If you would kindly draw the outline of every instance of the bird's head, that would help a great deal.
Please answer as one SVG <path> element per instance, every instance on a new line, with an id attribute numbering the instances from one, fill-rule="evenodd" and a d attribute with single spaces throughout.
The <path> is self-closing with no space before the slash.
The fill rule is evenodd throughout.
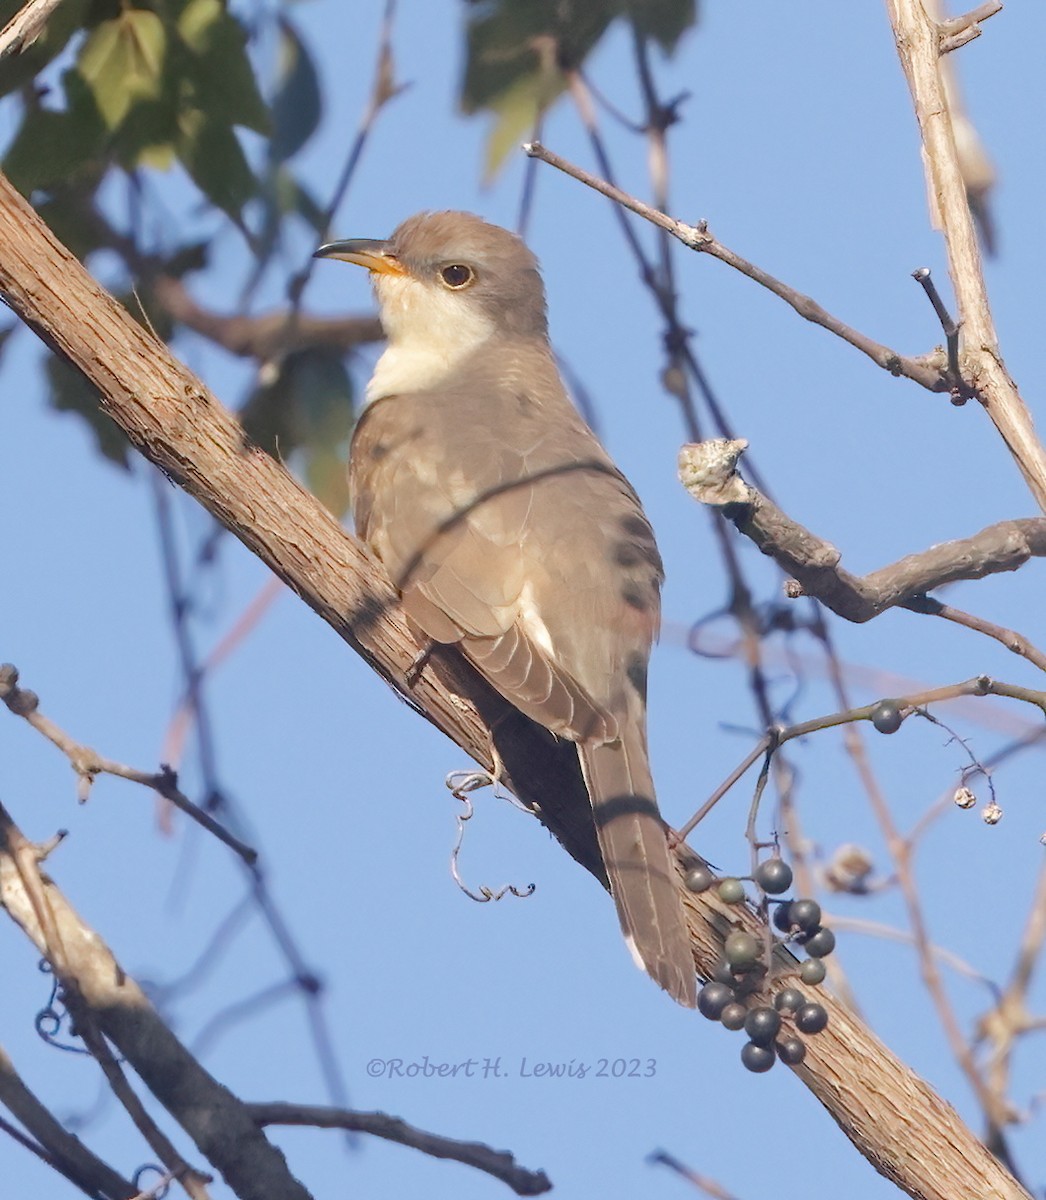
<path id="1" fill-rule="evenodd" d="M 529 338 L 547 336 L 545 296 L 536 258 L 516 235 L 466 212 L 421 213 L 404 221 L 387 240 L 350 240 L 327 243 L 315 252 L 316 257 L 341 259 L 368 268 L 380 307 L 383 325 L 391 343 L 475 348 L 492 335 Z"/>

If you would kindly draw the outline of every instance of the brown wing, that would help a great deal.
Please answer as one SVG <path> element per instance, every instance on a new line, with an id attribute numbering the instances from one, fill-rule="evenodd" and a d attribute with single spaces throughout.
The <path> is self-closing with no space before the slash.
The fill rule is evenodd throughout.
<path id="1" fill-rule="evenodd" d="M 524 347 L 509 357 L 501 346 L 496 366 L 476 356 L 468 395 L 439 391 L 377 400 L 363 416 L 353 439 L 351 478 L 358 531 L 376 550 L 402 593 L 406 611 L 433 640 L 458 643 L 496 688 L 546 727 L 574 739 L 615 737 L 622 688 L 643 689 L 646 661 L 657 626 L 660 565 L 650 529 L 632 492 L 564 395 L 550 356 L 541 348 Z"/>

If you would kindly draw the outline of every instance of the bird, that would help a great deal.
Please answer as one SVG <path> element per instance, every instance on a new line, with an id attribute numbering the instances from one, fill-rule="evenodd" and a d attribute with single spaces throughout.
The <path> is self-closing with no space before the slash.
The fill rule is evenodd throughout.
<path id="1" fill-rule="evenodd" d="M 403 221 L 388 238 L 328 241 L 314 255 L 361 265 L 369 271 L 387 341 L 372 373 L 350 446 L 349 479 L 356 532 L 379 558 L 399 592 L 406 616 L 427 645 L 455 646 L 505 700 L 553 733 L 576 744 L 613 901 L 634 961 L 681 1005 L 695 1006 L 695 966 L 666 828 L 657 806 L 647 744 L 646 703 L 648 659 L 659 628 L 663 562 L 639 498 L 569 399 L 550 346 L 544 287 L 536 257 L 519 237 L 468 212 L 422 212 Z"/>

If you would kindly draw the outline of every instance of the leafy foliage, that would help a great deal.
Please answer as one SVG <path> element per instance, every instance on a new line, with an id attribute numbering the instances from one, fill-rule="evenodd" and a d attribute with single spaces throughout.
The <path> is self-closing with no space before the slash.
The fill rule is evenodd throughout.
<path id="1" fill-rule="evenodd" d="M 275 381 L 258 387 L 240 412 L 241 421 L 248 435 L 266 450 L 295 468 L 315 495 L 339 518 L 347 511 L 349 500 L 345 466 L 352 427 L 352 382 L 341 355 L 328 350 L 312 348 L 293 353 L 283 361 Z"/>
<path id="2" fill-rule="evenodd" d="M 494 173 L 517 142 L 529 131 L 566 88 L 568 72 L 579 68 L 615 22 L 628 22 L 639 35 L 654 39 L 667 53 L 673 50 L 684 32 L 697 20 L 697 0 L 468 0 L 466 67 L 461 90 L 461 104 L 467 114 L 489 109 L 495 118 L 488 144 L 487 172 Z"/>
<path id="3" fill-rule="evenodd" d="M 169 340 L 179 329 L 153 301 L 150 280 L 161 274 L 180 277 L 207 265 L 207 248 L 197 240 L 180 240 L 177 226 L 163 224 L 163 254 L 138 242 L 138 229 L 122 229 L 99 198 L 108 179 L 181 166 L 211 210 L 222 212 L 250 239 L 256 280 L 280 246 L 285 219 L 293 217 L 322 232 L 328 216 L 293 174 L 288 162 L 316 132 L 322 116 L 321 89 L 313 57 L 285 13 L 267 18 L 277 37 L 278 60 L 267 103 L 250 55 L 247 31 L 224 0 L 66 0 L 51 17 L 41 37 L 25 53 L 0 61 L 0 93 L 18 113 L 3 162 L 4 170 L 71 250 L 83 259 L 104 248 L 124 262 L 128 308 L 137 315 L 147 310 L 150 328 Z M 243 414 L 250 434 L 274 454 L 289 459 L 331 509 L 341 515 L 347 505 L 344 460 L 351 423 L 351 383 L 344 365 L 335 353 L 304 349 L 264 368 L 276 380 L 256 390 Z M 128 442 L 100 409 L 95 391 L 63 363 L 49 356 L 46 371 L 54 408 L 74 413 L 88 424 L 105 459 L 125 468 L 130 465 Z M 239 136 L 246 129 L 268 140 L 250 162 Z M 0 23 L 15 15 L 23 0 L 0 0 Z"/>
<path id="4" fill-rule="evenodd" d="M 141 165 L 164 169 L 179 161 L 209 202 L 237 219 L 258 188 L 235 131 L 239 126 L 266 134 L 272 122 L 248 56 L 245 31 L 220 0 L 155 0 L 150 4 L 75 4 L 59 8 L 65 20 L 50 28 L 32 52 L 36 70 L 51 62 L 67 48 L 77 30 L 71 23 L 78 13 L 83 34 L 70 64 L 60 75 L 62 105 L 44 105 L 41 100 L 55 97 L 35 95 L 25 106 L 23 120 L 3 164 L 14 184 L 26 193 L 101 177 L 114 163 L 129 171 Z M 0 75 L 0 91 L 9 91 L 25 81 L 16 70 Z"/>

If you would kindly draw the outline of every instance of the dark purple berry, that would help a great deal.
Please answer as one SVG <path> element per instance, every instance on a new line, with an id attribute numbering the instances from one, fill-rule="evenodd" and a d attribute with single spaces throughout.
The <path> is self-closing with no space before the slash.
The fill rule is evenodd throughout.
<path id="1" fill-rule="evenodd" d="M 737 979 L 728 963 L 724 960 L 720 960 L 713 970 L 711 978 L 716 981 L 726 984 L 732 987 L 737 983 Z"/>
<path id="2" fill-rule="evenodd" d="M 717 891 L 720 899 L 729 904 L 741 903 L 745 897 L 744 887 L 740 880 L 731 877 L 722 880 L 719 884 Z"/>
<path id="3" fill-rule="evenodd" d="M 752 934 L 742 931 L 734 931 L 727 936 L 724 945 L 724 954 L 732 969 L 743 969 L 755 963 L 759 957 L 762 950 L 761 944 Z"/>
<path id="4" fill-rule="evenodd" d="M 883 700 L 873 708 L 870 715 L 873 725 L 880 733 L 887 734 L 895 733 L 900 727 L 904 719 L 896 702 L 891 700 Z"/>
<path id="5" fill-rule="evenodd" d="M 734 992 L 731 988 L 723 983 L 714 981 L 708 983 L 701 988 L 698 994 L 698 1009 L 705 1017 L 711 1020 L 718 1020 L 725 1006 L 735 1000 Z"/>
<path id="6" fill-rule="evenodd" d="M 791 910 L 792 901 L 786 901 L 776 905 L 773 920 L 774 926 L 781 932 L 786 934 L 790 932 L 792 927 Z"/>
<path id="7" fill-rule="evenodd" d="M 693 893 L 701 893 L 709 889 L 715 881 L 715 877 L 707 866 L 700 864 L 689 869 L 686 873 L 684 878 L 685 886 Z"/>
<path id="8" fill-rule="evenodd" d="M 761 1045 L 769 1045 L 775 1038 L 781 1027 L 781 1018 L 776 1010 L 767 1006 L 760 1006 L 750 1010 L 744 1023 L 744 1029 L 752 1042 Z"/>
<path id="9" fill-rule="evenodd" d="M 803 962 L 800 967 L 800 978 L 806 984 L 815 986 L 823 981 L 826 975 L 826 969 L 823 961 L 817 958 L 812 958 Z"/>
<path id="10" fill-rule="evenodd" d="M 767 894 L 777 895 L 788 890 L 792 883 L 793 875 L 791 868 L 781 859 L 776 857 L 766 860 L 758 865 L 753 873 L 753 879 Z"/>
<path id="11" fill-rule="evenodd" d="M 728 1029 L 734 1031 L 740 1030 L 744 1025 L 747 1014 L 747 1010 L 743 1004 L 735 1002 L 726 1005 L 720 1014 L 720 1022 Z"/>
<path id="12" fill-rule="evenodd" d="M 821 1004 L 807 1003 L 798 1010 L 795 1015 L 795 1025 L 802 1033 L 815 1034 L 823 1030 L 828 1022 L 828 1014 Z"/>
<path id="13" fill-rule="evenodd" d="M 795 1011 L 806 1003 L 803 993 L 794 987 L 786 987 L 776 994 L 774 998 L 774 1006 L 779 1012 Z"/>
<path id="14" fill-rule="evenodd" d="M 808 933 L 819 927 L 822 915 L 820 906 L 814 899 L 798 899 L 791 902 L 789 909 L 789 916 L 791 923 L 803 931 Z"/>
<path id="15" fill-rule="evenodd" d="M 780 1060 L 788 1065 L 796 1065 L 802 1062 L 806 1054 L 806 1048 L 802 1039 L 793 1036 L 782 1040 L 777 1045 L 777 1052 Z"/>
<path id="16" fill-rule="evenodd" d="M 834 950 L 836 943 L 835 934 L 828 928 L 819 926 L 812 931 L 802 944 L 808 955 L 815 958 L 823 958 Z"/>
<path id="17" fill-rule="evenodd" d="M 741 1050 L 741 1059 L 743 1064 L 750 1072 L 761 1073 L 768 1071 L 774 1064 L 775 1056 L 773 1049 L 749 1041 Z"/>

